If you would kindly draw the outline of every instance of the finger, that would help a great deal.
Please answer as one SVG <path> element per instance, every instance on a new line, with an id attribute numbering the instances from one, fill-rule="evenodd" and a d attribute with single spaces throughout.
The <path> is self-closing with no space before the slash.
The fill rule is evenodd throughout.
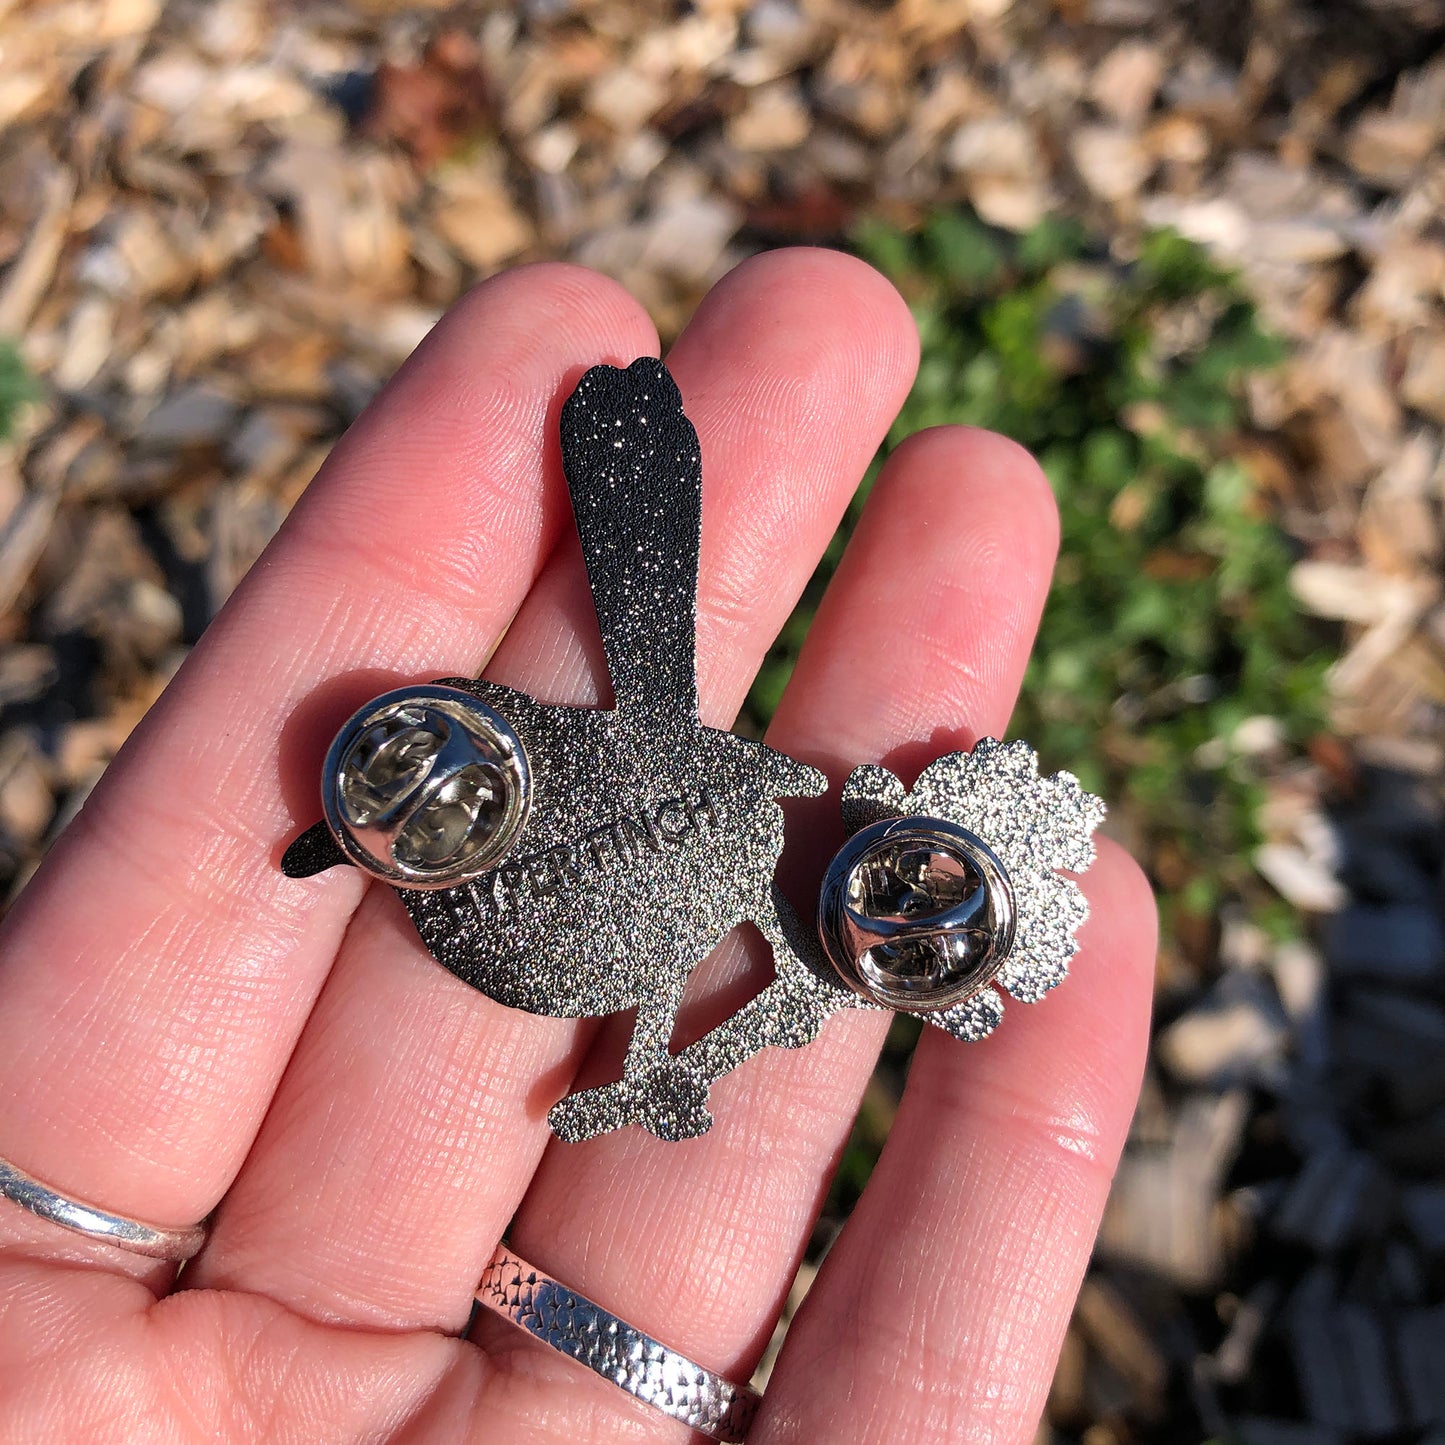
<path id="1" fill-rule="evenodd" d="M 1023 1445 L 1033 1437 L 1135 1103 L 1144 1060 L 1155 940 L 1152 898 L 1138 867 L 1119 848 L 1105 843 L 1085 882 L 1092 908 L 1064 1003 L 1015 1009 L 985 1046 L 963 1049 L 935 1029 L 924 1030 L 898 1117 L 871 1181 L 794 1322 L 771 1380 L 763 1414 L 749 1439 L 762 1445 L 825 1440 L 841 1445 L 891 1438 L 931 1445 L 966 1439 Z"/>
<path id="2" fill-rule="evenodd" d="M 303 1312 L 374 1325 L 459 1327 L 488 1256 L 526 1187 L 547 1136 L 545 1110 L 563 1092 L 576 1060 L 577 1026 L 504 1009 L 454 979 L 429 958 L 395 900 L 379 895 L 360 913 L 247 1166 L 226 1202 L 196 1281 L 263 1292 Z M 699 676 L 704 716 L 729 719 L 817 560 L 909 385 L 917 346 L 910 316 L 892 287 L 858 261 L 825 251 L 791 251 L 762 256 L 735 271 L 710 295 L 668 359 L 700 437 L 704 474 L 703 540 L 699 584 Z M 601 675 L 595 620 L 578 553 L 570 548 L 548 568 L 496 656 L 490 676 L 552 700 L 596 699 Z"/>
<path id="3" fill-rule="evenodd" d="M 389 1334 L 334 1330 L 298 1318 L 272 1302 L 252 1296 L 188 1293 L 159 1301 L 136 1281 L 98 1270 L 61 1272 L 51 1262 L 6 1258 L 0 1290 L 0 1399 L 4 1404 L 4 1439 L 8 1442 L 82 1442 L 86 1445 L 133 1445 L 137 1442 L 303 1442 L 307 1445 L 352 1445 L 358 1441 L 491 1439 L 468 1429 L 471 1404 L 489 1374 L 486 1360 L 459 1341 L 428 1333 Z"/>
<path id="4" fill-rule="evenodd" d="M 544 266 L 493 280 L 455 307 L 344 439 L 278 536 L 125 749 L 5 924 L 0 990 L 0 1152 L 30 1173 L 106 1208 L 159 1222 L 188 1223 L 210 1210 L 240 1165 L 362 888 L 351 869 L 300 886 L 277 869 L 279 845 L 315 812 L 314 760 L 322 737 L 370 694 L 396 678 L 473 669 L 507 623 L 567 518 L 553 431 L 564 383 L 601 357 L 626 358 L 655 347 L 655 334 L 641 309 L 614 284 L 574 267 Z M 61 1235 L 5 1207 L 0 1230 L 60 1241 Z"/>
<path id="5" fill-rule="evenodd" d="M 770 1332 L 819 1209 L 886 1026 L 886 1014 L 839 1014 L 804 1050 L 763 1052 L 714 1087 L 712 1132 L 692 1142 L 665 1146 L 630 1130 L 576 1147 L 551 1147 L 510 1233 L 517 1252 L 682 1352 L 736 1377 L 746 1377 Z M 1031 458 L 1001 437 L 961 428 L 941 428 L 900 446 L 883 470 L 809 636 L 769 738 L 780 747 L 841 774 L 854 762 L 884 758 L 914 772 L 927 758 L 971 740 L 975 730 L 1001 730 L 1022 674 L 1052 565 L 1057 527 L 1051 494 Z"/>

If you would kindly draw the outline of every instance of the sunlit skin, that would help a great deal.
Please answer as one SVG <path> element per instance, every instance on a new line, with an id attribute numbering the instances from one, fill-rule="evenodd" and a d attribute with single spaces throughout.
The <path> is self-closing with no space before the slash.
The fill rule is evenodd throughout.
<path id="1" fill-rule="evenodd" d="M 631 1128 L 577 1146 L 549 1142 L 546 1111 L 574 1080 L 606 1078 L 615 1030 L 503 1009 L 430 959 L 393 893 L 341 868 L 298 882 L 280 874 L 280 848 L 316 815 L 316 771 L 328 740 L 356 707 L 396 683 L 477 671 L 553 702 L 596 703 L 604 670 L 560 470 L 556 410 L 585 367 L 656 353 L 657 337 L 642 308 L 610 280 L 553 264 L 498 276 L 458 304 L 357 423 L 11 912 L 0 936 L 0 1154 L 66 1192 L 160 1224 L 216 1215 L 209 1244 L 183 1275 L 0 1206 L 0 1438 L 69 1441 L 686 1441 L 688 1432 L 496 1320 L 462 1339 L 473 1291 L 504 1227 L 519 1253 L 683 1352 L 736 1378 L 747 1377 L 780 1311 L 888 1022 L 882 1013 L 840 1014 L 806 1050 L 760 1054 L 713 1088 L 713 1131 L 676 1145 Z M 1092 911 L 1070 981 L 1036 1008 L 1012 1008 L 994 1037 L 972 1046 L 926 1030 L 888 1147 L 793 1326 L 751 1441 L 1024 1444 L 1031 1440 L 1137 1092 L 1145 1045 L 1154 935 L 1152 900 L 1133 862 L 1106 841 L 1085 880 Z M 705 483 L 697 665 L 704 722 L 728 725 L 911 384 L 918 343 L 907 307 L 884 280 L 853 258 L 796 249 L 753 259 L 718 284 L 667 358 L 701 438 Z M 1046 591 L 1058 533 L 1051 495 L 1034 462 L 1010 441 L 960 427 L 918 434 L 892 454 L 821 609 L 768 740 L 839 781 L 854 762 L 879 759 L 909 780 L 933 756 L 1005 729 Z"/>

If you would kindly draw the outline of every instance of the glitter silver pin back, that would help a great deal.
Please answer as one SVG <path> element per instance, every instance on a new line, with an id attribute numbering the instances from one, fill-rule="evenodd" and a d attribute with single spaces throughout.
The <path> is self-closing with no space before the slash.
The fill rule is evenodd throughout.
<path id="1" fill-rule="evenodd" d="M 916 1013 L 960 1039 L 981 1039 L 999 1023 L 1003 993 L 1032 1002 L 1063 979 L 1087 905 L 1068 873 L 1088 868 L 1103 805 L 1066 772 L 1043 778 L 1026 743 L 989 740 L 931 763 L 911 791 L 880 766 L 858 767 L 843 787 L 843 820 L 850 837 L 826 872 L 816 923 L 798 918 L 775 882 L 785 831 L 780 799 L 825 793 L 826 775 L 763 744 L 700 723 L 695 672 L 696 601 L 701 518 L 699 441 L 664 364 L 643 358 L 624 369 L 598 365 L 585 373 L 561 412 L 563 462 L 615 697 L 611 709 L 546 704 L 496 683 L 458 678 L 388 692 L 360 709 L 339 732 L 323 767 L 323 819 L 289 845 L 281 866 L 298 879 L 349 862 L 396 888 L 429 952 L 454 974 L 502 1004 L 557 1018 L 638 1012 L 619 1081 L 564 1097 L 548 1116 L 559 1137 L 578 1141 L 634 1122 L 671 1141 L 706 1132 L 710 1084 L 764 1047 L 805 1045 L 843 1007 L 887 1007 Z M 773 949 L 775 979 L 699 1041 L 673 1054 L 669 1044 L 689 973 L 736 927 L 752 922 Z"/>

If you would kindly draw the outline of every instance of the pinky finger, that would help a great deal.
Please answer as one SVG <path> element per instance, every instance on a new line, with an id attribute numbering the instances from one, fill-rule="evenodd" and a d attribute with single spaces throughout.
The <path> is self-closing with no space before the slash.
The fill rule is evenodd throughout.
<path id="1" fill-rule="evenodd" d="M 960 1045 L 936 1029 L 924 1030 L 895 1126 L 868 1187 L 791 1328 L 749 1445 L 825 1441 L 838 1445 L 893 1439 L 924 1445 L 1026 1445 L 1033 1437 L 1136 1098 L 1146 1046 L 1154 941 L 1154 907 L 1139 868 L 1117 847 L 1104 843 L 1084 882 L 1092 908 L 1068 984 L 1037 1007 L 1012 1006 L 998 1033 L 978 1045 Z"/>

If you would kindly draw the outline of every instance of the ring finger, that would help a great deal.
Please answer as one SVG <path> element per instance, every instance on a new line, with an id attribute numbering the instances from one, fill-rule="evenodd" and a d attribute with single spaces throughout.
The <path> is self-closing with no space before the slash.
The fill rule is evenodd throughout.
<path id="1" fill-rule="evenodd" d="M 519 1254 L 679 1351 L 734 1378 L 745 1378 L 769 1335 L 822 1201 L 888 1022 L 883 1014 L 846 1012 L 829 1021 L 816 1041 L 797 1053 L 766 1050 L 713 1088 L 713 1130 L 698 1140 L 664 1147 L 632 1130 L 581 1145 L 550 1147 L 509 1235 Z M 909 440 L 889 458 L 813 627 L 769 738 L 781 748 L 838 774 L 850 763 L 881 758 L 911 778 L 928 759 L 1005 725 L 1027 659 L 1052 566 L 1056 528 L 1052 496 L 1034 461 L 1001 437 L 961 428 L 940 428 Z M 572 1390 L 591 1402 L 599 1386 L 561 1358 L 530 1361 L 555 1390 Z M 485 1319 L 485 1343 L 511 1357 L 536 1353 L 530 1342 Z M 530 1386 L 505 1395 L 519 1414 L 527 1408 Z M 966 1058 L 972 1047 L 939 1040 Z M 1003 1028 L 1027 1028 L 1029 1020 L 1009 1019 Z M 614 1390 L 618 1410 L 633 1408 Z"/>

